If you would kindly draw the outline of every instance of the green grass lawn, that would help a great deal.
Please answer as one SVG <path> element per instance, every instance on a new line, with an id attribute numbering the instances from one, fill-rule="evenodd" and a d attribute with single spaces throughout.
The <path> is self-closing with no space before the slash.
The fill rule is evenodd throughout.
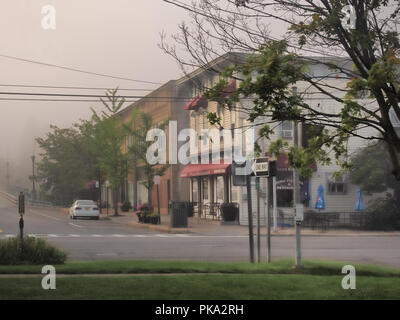
<path id="1" fill-rule="evenodd" d="M 224 299 L 232 300 L 239 299 L 249 300 L 264 299 L 400 299 L 400 278 L 370 277 L 365 276 L 357 277 L 357 288 L 353 290 L 343 290 L 341 286 L 342 276 L 334 276 L 263 274 L 244 274 L 240 275 L 185 275 L 163 276 L 131 276 L 109 277 L 79 277 L 57 278 L 56 290 L 42 290 L 40 277 L 28 278 L 0 279 L 0 299 L 143 299 L 169 299 L 173 300 L 186 299 L 203 299 L 207 300 Z"/>
<path id="2" fill-rule="evenodd" d="M 353 265 L 356 269 L 357 275 L 387 277 L 400 277 L 400 269 L 382 266 L 347 262 L 334 261 L 312 260 L 306 259 L 302 260 L 303 269 L 297 270 L 293 269 L 294 259 L 280 259 L 269 264 L 263 263 L 257 264 L 253 264 L 246 262 L 219 262 L 185 261 L 145 261 L 141 260 L 129 261 L 69 262 L 62 265 L 54 265 L 58 274 L 99 274 L 132 273 L 233 273 L 256 274 L 299 274 L 326 275 L 340 275 L 343 266 L 349 264 Z M 42 265 L 0 265 L 0 274 L 40 274 Z"/>
<path id="3" fill-rule="evenodd" d="M 282 259 L 269 264 L 229 263 L 195 262 L 185 261 L 118 261 L 96 262 L 73 262 L 55 267 L 58 275 L 67 273 L 71 276 L 58 276 L 56 284 L 57 290 L 42 290 L 41 285 L 42 276 L 40 274 L 41 266 L 0 266 L 0 274 L 21 273 L 37 274 L 37 277 L 15 278 L 0 277 L 0 299 L 169 299 L 173 300 L 186 299 L 225 299 L 229 300 L 240 299 L 248 300 L 261 299 L 400 299 L 400 270 L 394 268 L 345 262 L 334 262 L 311 260 L 303 260 L 304 268 L 300 270 L 293 269 L 293 259 Z M 356 269 L 356 290 L 342 290 L 341 283 L 344 276 L 341 272 L 342 266 L 348 264 L 354 265 Z M 122 275 L 125 273 L 147 273 L 150 275 Z M 73 276 L 80 273 L 93 273 L 91 276 Z M 155 273 L 177 273 L 172 275 L 152 275 Z M 116 274 L 109 277 L 95 274 Z"/>

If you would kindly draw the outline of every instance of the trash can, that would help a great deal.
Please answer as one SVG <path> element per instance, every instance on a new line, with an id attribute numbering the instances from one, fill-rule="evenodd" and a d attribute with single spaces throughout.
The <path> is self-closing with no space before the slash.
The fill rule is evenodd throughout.
<path id="1" fill-rule="evenodd" d="M 184 228 L 188 226 L 188 221 L 189 207 L 187 202 L 172 202 L 171 205 L 170 226 L 173 228 Z"/>

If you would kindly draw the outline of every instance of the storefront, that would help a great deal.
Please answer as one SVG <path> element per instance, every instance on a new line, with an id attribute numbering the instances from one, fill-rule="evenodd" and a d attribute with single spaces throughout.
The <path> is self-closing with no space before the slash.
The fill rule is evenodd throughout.
<path id="1" fill-rule="evenodd" d="M 198 216 L 207 218 L 209 216 L 219 219 L 220 217 L 219 207 L 221 203 L 227 202 L 231 202 L 231 164 L 227 163 L 222 163 L 218 164 L 189 164 L 181 171 L 180 176 L 182 178 L 190 178 L 190 201 L 195 203 L 195 212 Z"/>

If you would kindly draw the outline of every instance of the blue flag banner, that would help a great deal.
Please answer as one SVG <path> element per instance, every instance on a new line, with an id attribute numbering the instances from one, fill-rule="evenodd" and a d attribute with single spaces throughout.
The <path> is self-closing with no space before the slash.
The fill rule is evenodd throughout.
<path id="1" fill-rule="evenodd" d="M 324 189 L 322 185 L 319 185 L 317 194 L 317 198 L 314 209 L 325 209 L 324 191 Z"/>

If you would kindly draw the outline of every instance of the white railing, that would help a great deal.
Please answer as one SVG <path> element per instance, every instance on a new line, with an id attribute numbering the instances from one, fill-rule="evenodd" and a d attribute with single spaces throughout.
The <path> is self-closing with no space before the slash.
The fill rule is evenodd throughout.
<path id="1" fill-rule="evenodd" d="M 15 197 L 15 196 L 3 191 L 0 191 L 0 196 L 10 201 L 11 202 L 15 205 L 17 205 L 18 201 L 17 197 Z"/>
<path id="2" fill-rule="evenodd" d="M 54 205 L 52 203 L 44 201 L 34 200 L 29 199 L 25 198 L 25 201 L 26 205 L 34 206 L 49 207 L 54 207 Z M 4 198 L 8 200 L 14 204 L 14 205 L 18 205 L 18 197 L 15 196 L 9 193 L 2 191 L 0 191 L 0 197 Z"/>

